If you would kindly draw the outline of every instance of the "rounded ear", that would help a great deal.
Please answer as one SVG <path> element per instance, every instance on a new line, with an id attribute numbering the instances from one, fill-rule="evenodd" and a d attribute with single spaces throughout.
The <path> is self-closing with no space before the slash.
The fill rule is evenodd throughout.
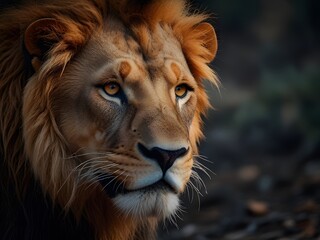
<path id="1" fill-rule="evenodd" d="M 218 44 L 216 34 L 214 29 L 211 24 L 207 23 L 208 22 L 203 22 L 196 26 L 195 29 L 203 34 L 202 38 L 204 47 L 207 48 L 208 52 L 203 57 L 206 61 L 208 63 L 212 61 L 215 57 L 217 52 Z"/>
<path id="2" fill-rule="evenodd" d="M 28 52 L 32 57 L 36 57 L 42 59 L 47 51 L 50 49 L 53 44 L 58 42 L 62 39 L 64 30 L 62 24 L 53 18 L 43 18 L 38 20 L 37 20 L 30 24 L 27 28 L 24 35 L 24 41 L 25 47 Z"/>

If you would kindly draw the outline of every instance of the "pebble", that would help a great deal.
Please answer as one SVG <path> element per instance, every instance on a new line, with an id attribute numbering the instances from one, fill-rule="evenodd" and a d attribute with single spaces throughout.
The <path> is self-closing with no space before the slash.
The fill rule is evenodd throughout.
<path id="1" fill-rule="evenodd" d="M 313 213 L 319 211 L 320 207 L 319 208 L 319 204 L 318 204 L 312 199 L 311 199 L 304 201 L 304 202 L 295 208 L 296 212 L 304 212 Z"/>
<path id="2" fill-rule="evenodd" d="M 195 225 L 191 224 L 188 224 L 190 225 L 186 225 L 181 231 L 181 233 L 184 237 L 188 237 L 192 235 L 196 232 L 197 228 Z"/>
<path id="3" fill-rule="evenodd" d="M 226 235 L 225 238 L 227 240 L 238 240 L 243 239 L 247 236 L 247 232 L 245 231 L 240 231 L 232 233 Z"/>
<path id="4" fill-rule="evenodd" d="M 249 166 L 245 166 L 239 169 L 238 174 L 239 179 L 245 182 L 250 182 L 256 180 L 260 174 L 260 170 L 257 166 L 253 165 L 247 165 Z"/>
<path id="5" fill-rule="evenodd" d="M 249 213 L 255 216 L 261 216 L 265 215 L 269 212 L 269 208 L 267 204 L 264 202 L 255 200 L 251 200 L 247 202 L 247 209 Z"/>

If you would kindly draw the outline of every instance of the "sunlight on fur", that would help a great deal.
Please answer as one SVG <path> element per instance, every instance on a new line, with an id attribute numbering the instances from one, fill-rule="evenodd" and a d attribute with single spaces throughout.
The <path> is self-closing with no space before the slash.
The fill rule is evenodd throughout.
<path id="1" fill-rule="evenodd" d="M 205 170 L 203 165 L 196 159 L 198 155 L 197 145 L 201 137 L 201 118 L 210 106 L 203 84 L 205 78 L 218 87 L 217 77 L 208 65 L 214 59 L 217 49 L 217 41 L 214 29 L 207 21 L 208 15 L 190 12 L 188 5 L 184 0 L 125 1 L 80 0 L 28 5 L 1 13 L 0 25 L 0 105 L 1 157 L 5 166 L 4 178 L 16 188 L 13 198 L 23 200 L 25 192 L 30 192 L 35 184 L 39 184 L 45 196 L 49 197 L 53 206 L 58 206 L 66 213 L 71 213 L 77 221 L 85 221 L 96 239 L 154 239 L 158 221 L 173 218 L 180 208 L 179 195 L 183 193 L 188 184 L 199 191 L 195 185 L 204 183 L 194 169 Z"/>

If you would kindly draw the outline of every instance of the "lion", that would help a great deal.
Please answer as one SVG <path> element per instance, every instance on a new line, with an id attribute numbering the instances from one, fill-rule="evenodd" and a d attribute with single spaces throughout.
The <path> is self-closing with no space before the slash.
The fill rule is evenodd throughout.
<path id="1" fill-rule="evenodd" d="M 155 239 L 158 222 L 175 217 L 180 207 L 179 197 L 185 190 L 192 177 L 198 177 L 194 170 L 198 144 L 201 137 L 202 117 L 210 106 L 203 82 L 205 78 L 217 86 L 219 82 L 209 64 L 215 57 L 217 50 L 217 38 L 213 27 L 207 21 L 209 15 L 197 12 L 191 12 L 185 0 L 122 1 L 110 0 L 73 0 L 31 3 L 5 11 L 0 16 L 0 155 L 1 160 L 0 239 Z"/>

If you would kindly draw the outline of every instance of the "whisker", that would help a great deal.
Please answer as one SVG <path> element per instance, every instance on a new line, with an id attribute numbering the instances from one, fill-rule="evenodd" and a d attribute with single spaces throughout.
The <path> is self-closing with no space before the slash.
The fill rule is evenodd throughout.
<path id="1" fill-rule="evenodd" d="M 105 152 L 88 152 L 90 153 L 77 154 L 73 154 L 70 156 L 62 159 L 68 160 L 66 159 L 71 159 L 85 156 L 92 155 L 109 155 L 113 153 Z"/>
<path id="2" fill-rule="evenodd" d="M 202 160 L 211 164 L 212 164 L 214 163 L 205 156 L 203 155 L 193 155 L 193 157 L 198 158 L 201 160 Z"/>
<path id="3" fill-rule="evenodd" d="M 192 182 L 193 181 L 189 181 L 189 182 L 197 194 L 198 204 L 198 212 L 200 209 L 200 196 L 203 197 L 203 196 L 199 190 Z"/>
<path id="4" fill-rule="evenodd" d="M 207 192 L 208 194 L 205 183 L 204 182 L 200 176 L 196 171 L 192 171 L 191 178 L 198 182 L 200 189 L 202 185 L 203 186 L 207 195 Z"/>
<path id="5" fill-rule="evenodd" d="M 211 178 L 211 177 L 209 173 L 207 172 L 209 172 L 215 175 L 215 173 L 211 170 L 202 164 L 198 162 L 195 162 L 193 166 L 195 169 L 198 169 L 205 173 L 208 177 L 210 180 Z"/>

